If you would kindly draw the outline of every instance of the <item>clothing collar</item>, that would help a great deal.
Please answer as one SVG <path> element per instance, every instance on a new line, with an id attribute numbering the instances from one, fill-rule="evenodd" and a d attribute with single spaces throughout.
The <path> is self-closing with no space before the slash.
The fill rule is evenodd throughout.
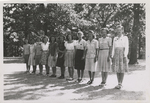
<path id="1" fill-rule="evenodd" d="M 93 41 L 88 40 L 89 44 L 90 43 L 94 42 L 94 39 L 91 40 Z"/>

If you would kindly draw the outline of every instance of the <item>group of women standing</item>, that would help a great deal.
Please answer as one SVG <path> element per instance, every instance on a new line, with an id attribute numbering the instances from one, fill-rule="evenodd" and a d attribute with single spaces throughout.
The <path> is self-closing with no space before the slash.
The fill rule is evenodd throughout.
<path id="1" fill-rule="evenodd" d="M 109 37 L 107 37 L 108 32 L 107 28 L 102 28 L 101 33 L 102 37 L 97 40 L 95 39 L 95 35 L 94 31 L 90 30 L 89 29 L 88 36 L 88 40 L 81 39 L 84 35 L 82 31 L 78 31 L 77 36 L 78 36 L 78 40 L 73 40 L 71 33 L 70 31 L 66 37 L 66 41 L 64 41 L 64 37 L 62 36 L 59 37 L 59 42 L 56 42 L 56 38 L 52 36 L 51 38 L 50 36 L 50 42 L 48 42 L 48 38 L 46 37 L 43 38 L 43 43 L 40 42 L 40 39 L 37 39 L 37 41 L 34 45 L 34 43 L 32 40 L 30 45 L 29 45 L 27 40 L 25 40 L 24 51 L 24 58 L 26 63 L 27 71 L 28 73 L 30 69 L 30 65 L 34 66 L 33 67 L 33 73 L 37 72 L 36 71 L 36 66 L 39 65 L 40 71 L 39 75 L 40 74 L 42 74 L 43 69 L 43 65 L 45 65 L 47 77 L 49 74 L 49 68 L 52 68 L 52 72 L 53 74 L 49 77 L 56 77 L 56 66 L 60 67 L 61 69 L 61 75 L 58 79 L 64 79 L 65 77 L 65 70 L 66 66 L 68 68 L 69 78 L 65 79 L 68 81 L 73 81 L 74 79 L 74 69 L 78 70 L 77 71 L 78 79 L 77 77 L 77 82 L 81 82 L 83 78 L 85 68 L 86 69 L 88 70 L 90 80 L 86 83 L 88 84 L 92 84 L 94 80 L 95 72 L 97 71 L 101 72 L 102 80 L 100 86 L 103 87 L 106 85 L 107 78 L 108 76 L 108 72 L 112 71 L 117 73 L 118 84 L 115 88 L 119 89 L 122 88 L 122 85 L 124 74 L 128 69 L 127 61 L 128 49 L 129 48 L 128 43 L 128 37 L 123 35 L 124 30 L 123 26 L 119 25 L 118 25 L 115 30 L 116 35 L 113 39 Z"/>

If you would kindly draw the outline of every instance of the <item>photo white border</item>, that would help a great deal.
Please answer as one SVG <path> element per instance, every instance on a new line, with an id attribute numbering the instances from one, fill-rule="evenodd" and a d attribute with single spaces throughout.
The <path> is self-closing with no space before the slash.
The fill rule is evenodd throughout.
<path id="1" fill-rule="evenodd" d="M 32 102 L 41 103 L 50 103 L 50 101 L 35 101 L 26 100 L 28 101 L 22 100 L 4 100 L 4 92 L 3 87 L 4 89 L 3 82 L 4 84 L 3 73 L 3 3 L 41 3 L 45 2 L 50 3 L 146 3 L 146 62 L 147 80 L 147 86 L 146 84 L 147 91 L 146 96 L 146 100 L 114 100 L 96 101 L 98 100 L 87 101 L 85 102 L 99 103 L 99 102 L 103 103 L 107 102 L 112 103 L 150 103 L 150 61 L 150 44 L 149 46 L 150 37 L 149 33 L 150 33 L 150 1 L 148 0 L 115 0 L 74 0 L 76 1 L 70 0 L 2 0 L 4 1 L 0 1 L 0 32 L 1 36 L 0 37 L 0 41 L 2 41 L 2 43 L 0 45 L 0 50 L 1 48 L 0 55 L 0 88 L 0 103 L 34 103 Z M 84 103 L 85 101 L 69 101 L 69 103 L 79 102 Z M 51 100 L 51 103 L 57 103 L 55 102 Z M 68 101 L 59 101 L 62 102 L 66 102 L 68 103 Z"/>

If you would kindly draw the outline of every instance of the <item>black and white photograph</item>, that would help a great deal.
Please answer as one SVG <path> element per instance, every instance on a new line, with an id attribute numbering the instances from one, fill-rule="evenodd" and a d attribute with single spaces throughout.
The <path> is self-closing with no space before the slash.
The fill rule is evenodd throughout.
<path id="1" fill-rule="evenodd" d="M 91 3 L 53 2 L 41 2 L 3 2 L 2 5 L 3 10 L 2 17 L 3 42 L 2 45 L 3 56 L 2 80 L 3 101 L 7 102 L 16 101 L 30 101 L 34 100 L 36 101 L 57 103 L 62 102 L 94 102 L 98 103 L 102 101 L 126 101 L 125 103 L 129 101 L 139 101 L 142 103 L 148 99 L 150 99 L 148 91 L 149 79 L 148 72 L 146 66 L 146 25 L 146 6 L 147 6 L 145 2 L 141 3 L 120 3 L 122 2 L 114 3 L 105 3 L 97 2 Z"/>

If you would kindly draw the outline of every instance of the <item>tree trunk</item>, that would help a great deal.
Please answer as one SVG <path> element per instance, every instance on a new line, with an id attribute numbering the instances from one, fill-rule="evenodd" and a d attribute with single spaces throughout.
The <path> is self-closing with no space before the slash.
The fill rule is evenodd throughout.
<path id="1" fill-rule="evenodd" d="M 134 4 L 133 13 L 134 11 L 134 21 L 133 28 L 132 39 L 131 48 L 131 52 L 130 57 L 129 64 L 133 64 L 137 63 L 137 48 L 138 42 L 139 28 L 139 8 L 140 4 Z"/>
<path id="2" fill-rule="evenodd" d="M 141 33 L 139 36 L 139 43 L 138 47 L 139 45 L 138 51 L 139 57 L 137 58 L 142 59 L 141 48 Z"/>

